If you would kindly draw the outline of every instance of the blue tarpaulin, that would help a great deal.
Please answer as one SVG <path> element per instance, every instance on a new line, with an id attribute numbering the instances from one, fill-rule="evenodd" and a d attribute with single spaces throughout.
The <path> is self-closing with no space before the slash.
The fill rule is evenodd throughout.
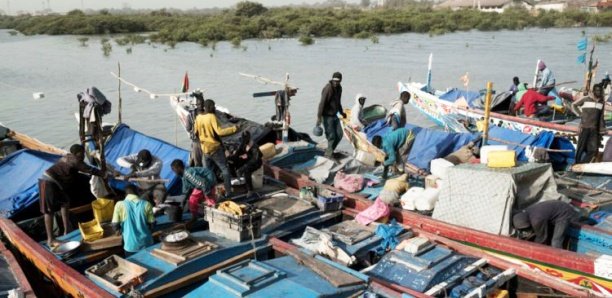
<path id="1" fill-rule="evenodd" d="M 0 191 L 0 216 L 9 218 L 33 204 L 37 202 L 39 198 L 38 179 L 42 176 L 43 172 L 53 165 L 61 156 L 32 150 L 20 150 L 8 156 L 0 162 L 0 181 L 3 181 Z"/>
<path id="2" fill-rule="evenodd" d="M 435 129 L 423 128 L 409 124 L 405 125 L 415 133 L 415 139 L 407 160 L 410 163 L 422 169 L 428 170 L 431 160 L 444 157 L 456 151 L 471 141 L 475 140 L 479 137 L 480 133 L 454 133 Z M 573 150 L 573 146 L 569 140 L 555 137 L 552 132 L 543 131 L 536 135 L 526 134 L 516 131 L 495 126 L 489 127 L 489 145 L 506 145 L 512 150 L 516 150 L 518 161 L 527 161 L 525 154 L 526 146 L 531 146 L 543 148 Z M 550 159 L 555 170 L 563 170 L 568 164 L 573 164 L 575 152 L 549 152 Z M 370 141 L 375 135 L 379 135 L 383 136 L 391 130 L 384 120 L 380 120 L 369 125 L 363 130 Z M 495 141 L 502 140 L 503 142 Z"/>
<path id="3" fill-rule="evenodd" d="M 431 160 L 445 156 L 457 150 L 461 147 L 477 138 L 478 134 L 464 133 L 457 133 L 447 132 L 439 130 L 419 127 L 408 123 L 405 127 L 410 128 L 415 135 L 415 139 L 411 150 L 408 157 L 408 162 L 420 168 L 429 170 Z M 383 120 L 379 120 L 363 129 L 370 141 L 375 135 L 379 135 L 383 136 L 392 129 Z"/>
<path id="4" fill-rule="evenodd" d="M 439 96 L 439 98 L 450 102 L 454 102 L 463 97 L 471 108 L 473 105 L 473 101 L 479 99 L 481 96 L 479 92 L 462 90 L 455 88 L 454 88 Z"/>
<path id="5" fill-rule="evenodd" d="M 454 133 L 431 129 L 422 129 L 416 136 L 411 150 L 408 156 L 408 162 L 415 165 L 420 168 L 429 170 L 431 160 L 444 157 L 460 149 L 461 147 L 478 138 L 478 134 L 466 133 Z"/>
<path id="6" fill-rule="evenodd" d="M 120 167 L 117 163 L 117 158 L 137 153 L 141 150 L 145 149 L 149 150 L 151 154 L 159 158 L 163 161 L 163 167 L 160 175 L 162 179 L 167 179 L 170 181 L 165 185 L 170 195 L 177 195 L 180 191 L 180 178 L 175 175 L 171 169 L 171 164 L 174 159 L 180 159 L 187 163 L 189 155 L 188 151 L 175 146 L 159 139 L 148 136 L 131 129 L 126 125 L 122 124 L 116 128 L 112 136 L 107 142 L 105 146 L 105 152 L 107 163 L 109 163 L 123 174 L 128 174 L 130 169 Z M 123 184 L 116 181 L 110 184 L 114 187 L 122 188 Z"/>

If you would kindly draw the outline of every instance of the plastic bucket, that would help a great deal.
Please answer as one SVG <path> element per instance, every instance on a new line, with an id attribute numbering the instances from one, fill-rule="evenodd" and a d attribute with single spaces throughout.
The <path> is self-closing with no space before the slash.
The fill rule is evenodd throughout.
<path id="1" fill-rule="evenodd" d="M 264 175 L 264 173 L 263 166 L 257 170 L 252 173 L 252 184 L 254 189 L 259 189 L 263 187 Z"/>

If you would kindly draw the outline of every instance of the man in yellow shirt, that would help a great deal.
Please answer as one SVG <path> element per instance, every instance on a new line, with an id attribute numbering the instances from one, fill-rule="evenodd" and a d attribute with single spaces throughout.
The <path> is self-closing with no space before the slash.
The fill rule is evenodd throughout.
<path id="1" fill-rule="evenodd" d="M 116 203 L 113 214 L 112 222 L 114 230 L 117 232 L 121 229 L 124 245 L 124 250 L 128 256 L 137 252 L 144 248 L 153 244 L 153 240 L 151 232 L 155 219 L 153 212 L 152 205 L 146 200 L 141 199 L 136 195 L 137 191 L 136 187 L 131 184 L 125 187 L 126 196 L 124 200 Z"/>
<path id="2" fill-rule="evenodd" d="M 210 168 L 212 163 L 216 164 L 216 165 L 223 174 L 226 197 L 231 197 L 231 175 L 229 171 L 225 154 L 225 149 L 221 141 L 221 137 L 233 134 L 238 130 L 237 126 L 222 128 L 219 125 L 218 120 L 215 114 L 215 104 L 213 100 L 207 99 L 204 103 L 205 114 L 199 114 L 196 118 L 195 128 L 202 147 L 203 159 L 203 164 L 205 168 Z"/>

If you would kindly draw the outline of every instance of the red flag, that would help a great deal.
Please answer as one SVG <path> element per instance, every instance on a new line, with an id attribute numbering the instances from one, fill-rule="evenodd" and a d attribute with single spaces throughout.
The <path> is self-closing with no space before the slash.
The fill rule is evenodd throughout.
<path id="1" fill-rule="evenodd" d="M 181 92 L 185 93 L 186 92 L 189 90 L 189 82 L 188 73 L 186 72 L 182 83 Z"/>

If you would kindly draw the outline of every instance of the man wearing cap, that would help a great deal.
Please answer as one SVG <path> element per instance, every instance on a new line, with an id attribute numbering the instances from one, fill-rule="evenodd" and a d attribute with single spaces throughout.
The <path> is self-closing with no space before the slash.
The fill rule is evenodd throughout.
<path id="1" fill-rule="evenodd" d="M 343 110 L 341 100 L 342 88 L 340 84 L 342 79 L 342 74 L 339 72 L 335 72 L 330 80 L 323 89 L 317 115 L 317 126 L 323 124 L 328 145 L 325 154 L 326 157 L 332 157 L 335 149 L 339 143 L 342 137 L 342 130 L 340 122 L 337 116 L 338 112 L 343 118 L 347 118 Z"/>
<path id="2" fill-rule="evenodd" d="M 571 205 L 562 201 L 550 200 L 536 203 L 520 211 L 514 215 L 512 220 L 514 228 L 518 230 L 526 230 L 530 228 L 534 231 L 535 237 L 534 242 L 546 245 L 551 237 L 551 246 L 557 248 L 562 248 L 565 237 L 565 232 L 570 224 L 579 220 L 579 214 L 575 211 Z M 553 230 L 552 239 L 550 233 L 551 227 Z"/>
<path id="3" fill-rule="evenodd" d="M 101 171 L 88 165 L 84 162 L 85 152 L 83 145 L 76 144 L 71 146 L 70 153 L 59 159 L 55 164 L 45 171 L 39 180 L 40 210 L 44 215 L 45 228 L 47 235 L 47 243 L 51 248 L 59 244 L 55 239 L 53 232 L 53 220 L 56 212 L 60 211 L 64 229 L 64 234 L 69 233 L 68 209 L 70 202 L 70 198 L 78 182 L 79 172 L 97 176 L 104 176 L 105 174 Z"/>
<path id="4" fill-rule="evenodd" d="M 537 79 L 535 87 L 537 88 L 539 93 L 543 95 L 547 95 L 555 86 L 556 80 L 551 70 L 547 67 L 543 61 L 539 61 L 538 66 L 538 72 Z"/>
<path id="5" fill-rule="evenodd" d="M 148 150 L 144 149 L 135 154 L 118 158 L 117 163 L 123 167 L 128 167 L 132 170 L 126 177 L 127 179 L 132 178 L 140 178 L 137 184 L 142 193 L 141 197 L 145 198 L 156 205 L 164 202 L 166 195 L 166 189 L 163 183 L 152 181 L 150 182 L 146 180 L 161 180 L 160 174 L 163 166 L 162 160 L 157 157 L 152 155 Z"/>

